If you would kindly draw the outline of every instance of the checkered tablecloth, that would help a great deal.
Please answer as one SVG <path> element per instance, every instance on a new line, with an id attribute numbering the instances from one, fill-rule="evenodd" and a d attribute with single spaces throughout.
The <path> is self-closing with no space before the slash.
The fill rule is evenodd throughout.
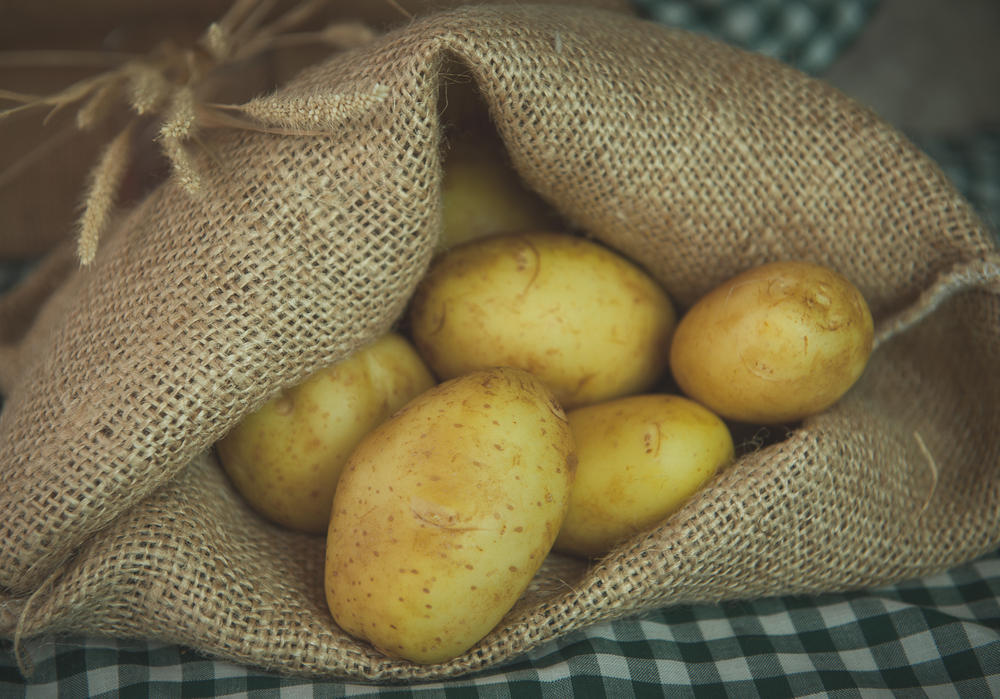
<path id="1" fill-rule="evenodd" d="M 544 645 L 511 664 L 457 680 L 401 687 L 292 679 L 205 658 L 185 648 L 153 642 L 74 637 L 30 641 L 25 648 L 34 665 L 33 679 L 26 686 L 17 672 L 9 641 L 0 645 L 0 697 L 231 697 L 236 696 L 285 697 L 385 696 L 412 697 L 633 697 L 674 696 L 723 697 L 898 696 L 979 697 L 1000 696 L 1000 552 L 940 575 L 869 591 L 809 598 L 787 597 L 721 604 L 672 607 L 632 619 L 600 624 Z"/>
<path id="2" fill-rule="evenodd" d="M 734 696 L 739 697 L 883 697 L 900 696 L 973 697 L 1000 696 L 1000 551 L 940 575 L 873 590 L 815 597 L 786 597 L 711 605 L 678 606 L 659 610 L 640 617 L 596 625 L 540 647 L 508 665 L 447 682 L 401 687 L 284 678 L 264 671 L 206 658 L 189 649 L 153 641 L 67 636 L 28 640 L 21 650 L 34 669 L 29 681 L 21 677 L 10 641 L 0 641 L 0 699 L 19 697 L 335 697 L 339 696 L 574 697 Z M 781 59 L 817 75 L 854 39 L 876 6 L 878 0 L 634 0 L 649 18 L 709 34 Z M 1000 223 L 1000 129 L 946 141 L 916 139 L 996 229 Z M 25 274 L 26 265 L 0 262 L 0 292 Z"/>

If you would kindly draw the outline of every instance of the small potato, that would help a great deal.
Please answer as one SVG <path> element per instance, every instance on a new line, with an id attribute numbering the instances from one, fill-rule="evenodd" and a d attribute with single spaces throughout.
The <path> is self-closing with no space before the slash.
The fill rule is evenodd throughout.
<path id="1" fill-rule="evenodd" d="M 576 458 L 566 417 L 548 389 L 537 378 L 516 369 L 496 369 L 456 378 L 424 393 L 364 439 L 350 459 L 337 490 L 328 535 L 325 580 L 327 600 L 334 619 L 345 631 L 367 640 L 387 654 L 421 663 L 443 662 L 464 652 L 489 632 L 521 596 L 550 549 L 566 512 Z"/>
<path id="2" fill-rule="evenodd" d="M 489 237 L 454 248 L 437 261 L 416 292 L 409 313 L 414 344 L 439 378 L 444 379 L 495 366 L 510 366 L 524 369 L 543 379 L 566 409 L 649 389 L 665 370 L 675 315 L 670 299 L 656 282 L 636 266 L 605 247 L 573 235 L 543 232 Z"/>
<path id="3" fill-rule="evenodd" d="M 413 397 L 434 385 L 434 379 L 410 343 L 398 334 L 390 333 L 346 359 L 312 375 L 302 383 L 285 391 L 245 418 L 216 445 L 218 459 L 237 489 L 255 510 L 269 520 L 299 531 L 321 534 L 327 530 L 333 496 L 341 471 L 351 452 L 363 436 Z"/>
<path id="4" fill-rule="evenodd" d="M 833 270 L 807 262 L 786 261 L 767 264 L 744 272 L 710 292 L 695 304 L 680 321 L 672 343 L 670 358 L 672 373 L 682 391 L 724 417 L 738 421 L 766 424 L 794 421 L 824 410 L 838 400 L 862 375 L 873 346 L 873 320 L 865 299 L 857 288 Z"/>
<path id="5" fill-rule="evenodd" d="M 462 134 L 452 139 L 444 165 L 444 173 L 441 189 L 442 213 L 442 226 L 438 245 L 439 249 L 448 249 L 460 243 L 493 234 L 520 232 L 547 228 L 556 222 L 557 217 L 549 206 L 525 185 L 511 165 L 507 153 L 495 135 L 476 130 Z"/>
<path id="6" fill-rule="evenodd" d="M 567 515 L 555 544 L 556 550 L 579 555 L 601 555 L 628 537 L 652 527 L 674 512 L 711 477 L 734 458 L 734 444 L 726 424 L 712 412 L 690 400 L 676 395 L 654 394 L 627 397 L 569 411 L 568 418 L 577 448 L 578 464 Z"/>

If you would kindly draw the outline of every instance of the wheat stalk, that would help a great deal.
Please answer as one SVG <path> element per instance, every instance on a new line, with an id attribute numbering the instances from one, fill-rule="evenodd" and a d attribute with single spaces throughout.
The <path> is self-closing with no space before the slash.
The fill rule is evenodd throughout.
<path id="1" fill-rule="evenodd" d="M 113 214 L 116 197 L 122 180 L 129 164 L 132 129 L 130 124 L 118 134 L 104 150 L 91 174 L 89 185 L 85 200 L 84 210 L 79 222 L 79 234 L 77 251 L 80 262 L 87 267 L 95 258 L 99 239 L 108 226 Z"/>
<path id="2" fill-rule="evenodd" d="M 100 238 L 111 221 L 119 187 L 128 168 L 135 122 L 140 118 L 161 118 L 157 139 L 161 149 L 169 160 L 177 182 L 189 195 L 200 195 L 204 180 L 188 144 L 198 141 L 198 128 L 235 128 L 282 135 L 316 135 L 324 132 L 287 125 L 267 126 L 257 121 L 252 107 L 200 103 L 197 97 L 202 81 L 216 68 L 279 48 L 314 43 L 341 49 L 362 45 L 376 36 L 372 30 L 357 23 L 331 24 L 318 31 L 292 32 L 314 16 L 324 7 L 325 0 L 303 0 L 266 24 L 277 0 L 235 0 L 225 14 L 205 30 L 197 47 L 160 46 L 145 57 L 132 54 L 87 54 L 90 65 L 112 65 L 111 69 L 72 84 L 51 95 L 36 95 L 0 89 L 0 99 L 18 103 L 0 111 L 0 121 L 27 110 L 49 107 L 43 122 L 62 110 L 77 104 L 76 128 L 89 131 L 110 117 L 116 106 L 126 106 L 135 113 L 129 123 L 104 149 L 90 175 L 78 228 L 78 255 L 83 266 L 93 263 Z M 333 116 L 348 114 L 386 99 L 377 89 L 373 94 L 346 95 Z M 72 59 L 75 52 L 39 52 L 38 64 L 51 64 Z M 0 53 L 0 65 L 6 59 L 21 63 L 28 59 L 22 52 Z M 9 170 L 0 173 L 0 185 L 13 179 Z"/>

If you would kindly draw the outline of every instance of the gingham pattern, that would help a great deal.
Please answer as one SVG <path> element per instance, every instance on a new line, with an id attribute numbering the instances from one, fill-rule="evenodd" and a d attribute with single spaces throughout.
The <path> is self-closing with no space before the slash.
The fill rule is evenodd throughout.
<path id="1" fill-rule="evenodd" d="M 827 68 L 858 35 L 878 5 L 878 0 L 634 0 L 634 4 L 644 16 L 669 25 L 710 35 L 747 49 L 780 59 L 808 73 L 817 74 Z"/>
<path id="2" fill-rule="evenodd" d="M 714 696 L 767 697 L 928 695 L 938 697 L 1000 696 L 1000 554 L 992 554 L 948 573 L 871 591 L 811 598 L 771 598 L 750 602 L 674 607 L 641 617 L 598 625 L 543 646 L 511 665 L 457 680 L 407 687 L 394 687 L 283 678 L 257 670 L 208 660 L 182 648 L 165 644 L 76 637 L 33 641 L 26 646 L 36 668 L 31 683 L 22 684 L 8 641 L 0 647 L 0 697 L 115 697 L 119 696 L 190 697 L 278 696 L 282 697 L 379 696 L 420 697 L 585 697 Z"/>

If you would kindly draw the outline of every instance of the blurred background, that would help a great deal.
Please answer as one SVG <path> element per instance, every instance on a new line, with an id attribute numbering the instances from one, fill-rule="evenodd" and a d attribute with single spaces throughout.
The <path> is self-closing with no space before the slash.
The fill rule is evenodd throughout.
<path id="1" fill-rule="evenodd" d="M 911 133 L 959 137 L 1000 126 L 1000 2 L 993 0 L 883 0 L 855 42 L 836 59 L 825 73 L 826 79 L 874 108 L 891 122 Z"/>

